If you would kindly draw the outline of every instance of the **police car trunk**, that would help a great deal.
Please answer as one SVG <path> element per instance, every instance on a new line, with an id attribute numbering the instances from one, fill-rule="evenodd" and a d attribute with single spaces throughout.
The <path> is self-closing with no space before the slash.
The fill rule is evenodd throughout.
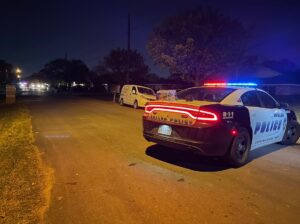
<path id="1" fill-rule="evenodd" d="M 154 101 L 145 106 L 145 112 L 143 118 L 143 133 L 146 140 L 174 148 L 183 149 L 189 149 L 196 150 L 201 154 L 215 156 L 223 156 L 231 144 L 234 136 L 237 123 L 233 115 L 243 118 L 241 122 L 245 122 L 244 126 L 249 126 L 249 116 L 246 108 L 239 106 L 223 105 L 222 101 L 233 92 L 236 90 L 234 87 L 230 88 L 210 87 L 203 87 L 202 89 L 196 88 L 191 88 L 178 93 L 177 99 L 171 102 L 163 101 Z"/>

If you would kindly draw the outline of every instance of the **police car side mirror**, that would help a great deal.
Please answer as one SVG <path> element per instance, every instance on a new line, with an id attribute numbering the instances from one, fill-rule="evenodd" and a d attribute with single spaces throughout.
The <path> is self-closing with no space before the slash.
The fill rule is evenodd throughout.
<path id="1" fill-rule="evenodd" d="M 287 103 L 280 103 L 279 106 L 280 109 L 288 109 L 289 108 L 289 104 Z"/>

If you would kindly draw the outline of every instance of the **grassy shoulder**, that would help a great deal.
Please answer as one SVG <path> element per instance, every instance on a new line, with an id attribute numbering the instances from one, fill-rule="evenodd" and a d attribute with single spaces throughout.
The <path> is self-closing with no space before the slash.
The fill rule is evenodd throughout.
<path id="1" fill-rule="evenodd" d="M 31 118 L 28 110 L 24 107 L 19 105 L 7 106 L 0 105 L 0 223 L 42 223 L 44 214 L 49 202 L 51 182 L 51 176 L 49 170 L 43 165 L 40 154 L 37 148 L 34 144 L 34 136 L 32 131 Z"/>

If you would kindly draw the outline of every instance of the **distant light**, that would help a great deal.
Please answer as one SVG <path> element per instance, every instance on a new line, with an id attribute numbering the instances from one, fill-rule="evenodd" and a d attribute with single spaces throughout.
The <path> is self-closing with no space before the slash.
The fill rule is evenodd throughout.
<path id="1" fill-rule="evenodd" d="M 20 68 L 16 68 L 16 73 L 18 74 L 22 73 L 22 70 Z"/>
<path id="2" fill-rule="evenodd" d="M 82 86 L 83 87 L 87 85 L 83 83 L 77 83 L 74 81 L 73 83 L 72 81 L 71 87 Z"/>
<path id="3" fill-rule="evenodd" d="M 27 82 L 22 81 L 18 83 L 21 85 L 27 85 Z"/>
<path id="4" fill-rule="evenodd" d="M 49 84 L 45 83 L 31 83 L 29 84 L 29 88 L 30 90 L 39 91 L 43 91 L 47 90 L 45 91 L 49 90 Z"/>
<path id="5" fill-rule="evenodd" d="M 23 90 L 27 88 L 27 83 L 25 82 L 19 82 L 19 87 Z"/>

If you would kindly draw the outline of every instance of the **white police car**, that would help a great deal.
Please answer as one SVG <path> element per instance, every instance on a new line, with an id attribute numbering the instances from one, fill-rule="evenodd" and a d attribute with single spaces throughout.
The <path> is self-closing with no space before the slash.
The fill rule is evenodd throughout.
<path id="1" fill-rule="evenodd" d="M 201 154 L 211 156 L 225 156 L 231 164 L 238 167 L 247 163 L 250 151 L 260 147 L 275 143 L 280 143 L 290 145 L 296 143 L 300 134 L 300 130 L 295 113 L 281 105 L 271 96 L 264 91 L 256 88 L 256 84 L 252 83 L 208 83 L 203 86 L 191 88 L 179 92 L 175 101 L 153 101 L 148 103 L 145 108 L 145 112 L 143 118 L 143 134 L 146 140 L 170 147 L 176 148 L 197 150 Z"/>

